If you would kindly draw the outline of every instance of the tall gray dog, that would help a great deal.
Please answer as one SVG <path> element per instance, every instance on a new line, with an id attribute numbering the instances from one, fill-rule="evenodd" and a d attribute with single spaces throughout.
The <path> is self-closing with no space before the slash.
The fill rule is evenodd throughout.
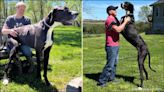
<path id="1" fill-rule="evenodd" d="M 44 74 L 43 76 L 45 80 L 46 84 L 46 85 L 50 85 L 50 84 L 47 78 L 47 69 L 49 57 L 49 53 L 51 48 L 53 44 L 53 31 L 48 29 L 55 23 L 53 22 L 60 22 L 65 25 L 69 25 L 72 24 L 72 20 L 73 20 L 77 17 L 78 13 L 74 11 L 68 11 L 70 10 L 66 7 L 58 7 L 56 8 L 55 8 L 49 13 L 47 17 L 42 20 L 38 23 L 33 25 L 28 25 L 24 26 L 14 29 L 18 33 L 17 37 L 14 37 L 10 38 L 13 45 L 14 45 L 11 50 L 10 53 L 9 58 L 9 62 L 6 66 L 4 78 L 3 82 L 4 84 L 8 84 L 9 80 L 8 79 L 10 71 L 10 66 L 11 62 L 15 57 L 17 61 L 18 59 L 19 61 L 19 57 L 17 55 L 17 47 L 19 47 L 19 44 L 24 44 L 29 46 L 35 49 L 36 50 L 37 64 L 37 78 L 41 79 L 41 75 L 40 70 L 41 72 L 40 65 L 41 58 L 43 55 L 44 65 Z"/>
<path id="2" fill-rule="evenodd" d="M 143 78 L 144 80 L 143 74 L 143 70 L 146 76 L 146 79 L 148 79 L 148 74 L 144 66 L 144 62 L 147 55 L 148 55 L 149 63 L 149 67 L 152 71 L 156 71 L 152 69 L 150 65 L 150 54 L 146 44 L 141 36 L 138 34 L 134 24 L 134 17 L 133 13 L 134 9 L 133 4 L 129 3 L 131 2 L 126 2 L 122 4 L 121 3 L 121 7 L 126 11 L 126 15 L 122 17 L 122 24 L 123 22 L 125 17 L 129 17 L 131 18 L 131 22 L 130 20 L 129 24 L 126 25 L 125 29 L 126 30 L 121 32 L 121 33 L 127 41 L 131 43 L 135 48 L 136 46 L 136 48 L 138 52 L 138 63 L 140 74 L 141 84 L 138 86 L 143 87 Z"/>

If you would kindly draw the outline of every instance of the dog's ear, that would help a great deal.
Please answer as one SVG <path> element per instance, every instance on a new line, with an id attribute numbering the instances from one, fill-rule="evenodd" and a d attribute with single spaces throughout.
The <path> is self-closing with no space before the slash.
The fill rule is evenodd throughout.
<path id="1" fill-rule="evenodd" d="M 53 19 L 56 11 L 56 9 L 54 9 L 50 11 L 48 15 L 49 20 L 51 23 Z"/>
<path id="2" fill-rule="evenodd" d="M 132 13 L 134 11 L 134 7 L 132 3 L 131 2 L 127 2 L 127 3 L 129 7 L 128 7 Z"/>
<path id="3" fill-rule="evenodd" d="M 134 10 L 134 6 L 131 4 L 130 3 L 129 9 L 132 13 Z"/>
<path id="4" fill-rule="evenodd" d="M 121 2 L 121 8 L 124 9 L 124 6 Z"/>
<path id="5" fill-rule="evenodd" d="M 65 6 L 64 9 L 64 11 L 69 11 L 69 8 Z"/>
<path id="6" fill-rule="evenodd" d="M 132 11 L 134 11 L 134 6 L 132 4 L 131 9 L 132 7 Z"/>
<path id="7" fill-rule="evenodd" d="M 52 12 L 52 14 L 55 14 L 57 10 L 57 8 L 54 8 Z"/>

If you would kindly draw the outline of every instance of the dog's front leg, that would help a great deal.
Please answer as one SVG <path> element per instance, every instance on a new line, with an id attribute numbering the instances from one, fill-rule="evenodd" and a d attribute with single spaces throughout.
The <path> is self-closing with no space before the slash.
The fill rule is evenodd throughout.
<path id="1" fill-rule="evenodd" d="M 28 72 L 28 73 L 32 73 L 34 69 L 34 65 L 33 62 L 32 57 L 27 57 L 28 62 L 30 66 Z"/>
<path id="2" fill-rule="evenodd" d="M 40 51 L 36 51 L 37 64 L 37 78 L 40 79 L 41 79 L 41 71 L 40 67 L 41 57 L 40 59 L 41 55 Z"/>
<path id="3" fill-rule="evenodd" d="M 50 84 L 47 77 L 47 70 L 49 57 L 49 54 L 51 47 L 52 46 L 48 47 L 49 48 L 45 49 L 44 54 L 44 75 L 43 76 L 45 80 L 47 86 L 51 85 Z"/>

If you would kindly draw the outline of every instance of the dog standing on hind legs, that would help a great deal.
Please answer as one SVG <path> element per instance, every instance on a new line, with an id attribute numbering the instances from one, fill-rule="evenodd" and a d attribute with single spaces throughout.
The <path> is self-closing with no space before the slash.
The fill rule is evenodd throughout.
<path id="1" fill-rule="evenodd" d="M 148 79 L 148 74 L 144 66 L 144 62 L 147 55 L 148 55 L 149 67 L 151 70 L 155 72 L 156 71 L 152 69 L 150 65 L 150 54 L 146 44 L 141 36 L 138 34 L 134 24 L 135 20 L 134 19 L 134 14 L 133 16 L 134 9 L 133 4 L 132 4 L 129 2 L 123 2 L 125 3 L 121 4 L 121 8 L 125 10 L 126 11 L 126 15 L 122 17 L 122 22 L 120 23 L 123 23 L 125 17 L 129 17 L 131 18 L 131 22 L 130 20 L 129 24 L 126 25 L 125 29 L 126 30 L 121 32 L 121 33 L 125 39 L 129 42 L 135 47 L 136 47 L 136 48 L 138 52 L 138 63 L 140 75 L 141 85 L 140 83 L 139 87 L 143 87 L 143 79 L 144 81 L 143 70 L 146 76 L 147 81 Z"/>
<path id="2" fill-rule="evenodd" d="M 71 25 L 73 20 L 77 17 L 78 13 L 75 11 L 71 11 L 66 7 L 57 7 L 50 11 L 50 12 L 47 17 L 42 20 L 41 21 L 37 23 L 32 25 L 28 25 L 16 28 L 14 28 L 14 32 L 15 30 L 18 34 L 17 37 L 13 37 L 10 39 L 12 39 L 11 41 L 13 44 L 14 45 L 10 52 L 9 58 L 9 62 L 6 66 L 5 68 L 5 72 L 3 82 L 4 85 L 7 85 L 9 81 L 10 68 L 11 62 L 14 58 L 18 58 L 14 56 L 17 56 L 17 49 L 19 46 L 19 44 L 24 44 L 33 48 L 36 50 L 37 66 L 37 78 L 40 79 L 41 79 L 41 75 L 40 62 L 43 60 L 41 59 L 43 56 L 44 66 L 44 72 L 43 76 L 46 84 L 48 87 L 50 84 L 47 77 L 47 69 L 49 57 L 49 53 L 53 44 L 53 31 L 48 29 L 55 23 L 53 22 L 60 22 L 65 25 Z"/>

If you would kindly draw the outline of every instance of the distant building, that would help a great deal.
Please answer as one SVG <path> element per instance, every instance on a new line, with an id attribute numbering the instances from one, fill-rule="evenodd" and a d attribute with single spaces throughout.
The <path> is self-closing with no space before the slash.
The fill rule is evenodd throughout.
<path id="1" fill-rule="evenodd" d="M 151 7 L 152 5 L 153 10 L 152 19 L 151 23 L 152 21 L 151 29 L 152 30 L 147 33 L 163 34 L 164 34 L 164 0 L 158 0 L 158 1 L 150 5 Z"/>

